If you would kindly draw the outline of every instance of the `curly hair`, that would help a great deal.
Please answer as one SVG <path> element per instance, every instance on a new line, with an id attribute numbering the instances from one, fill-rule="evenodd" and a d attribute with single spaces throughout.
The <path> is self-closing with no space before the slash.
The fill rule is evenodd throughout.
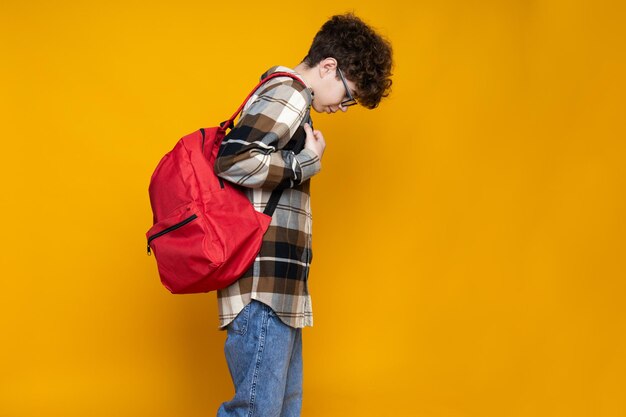
<path id="1" fill-rule="evenodd" d="M 332 16 L 321 28 L 315 36 L 308 53 L 303 61 L 310 69 L 326 58 L 331 57 L 336 59 L 339 67 L 348 79 L 354 82 L 356 86 L 356 98 L 360 104 L 369 109 L 373 109 L 377 107 L 383 97 L 387 97 L 391 90 L 392 49 L 391 44 L 360 19 L 352 13 Z"/>

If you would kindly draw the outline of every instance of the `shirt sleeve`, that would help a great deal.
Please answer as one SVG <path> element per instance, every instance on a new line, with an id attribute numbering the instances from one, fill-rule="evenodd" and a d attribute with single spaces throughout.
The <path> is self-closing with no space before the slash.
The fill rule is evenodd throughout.
<path id="1" fill-rule="evenodd" d="M 305 181 L 321 170 L 321 160 L 313 151 L 306 149 L 297 154 L 290 150 L 282 149 L 298 128 L 306 115 L 308 104 L 302 93 L 289 83 L 280 83 L 267 89 L 256 97 L 243 114 L 236 126 L 225 137 L 220 147 L 220 151 L 214 166 L 215 174 L 228 181 L 249 188 L 264 188 L 268 189 L 292 187 Z"/>

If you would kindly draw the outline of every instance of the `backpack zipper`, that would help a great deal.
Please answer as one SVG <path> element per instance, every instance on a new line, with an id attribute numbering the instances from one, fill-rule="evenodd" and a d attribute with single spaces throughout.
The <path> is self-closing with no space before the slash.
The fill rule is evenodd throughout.
<path id="1" fill-rule="evenodd" d="M 195 213 L 193 215 L 180 222 L 169 227 L 149 237 L 148 241 L 147 250 L 147 254 L 151 256 L 151 253 L 150 242 L 154 239 L 179 228 L 183 226 L 192 221 L 198 217 Z"/>

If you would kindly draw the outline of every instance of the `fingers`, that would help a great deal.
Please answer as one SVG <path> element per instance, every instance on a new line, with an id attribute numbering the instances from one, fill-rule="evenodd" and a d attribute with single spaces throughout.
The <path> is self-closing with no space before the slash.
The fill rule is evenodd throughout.
<path id="1" fill-rule="evenodd" d="M 310 123 L 305 123 L 304 126 L 305 133 L 306 133 L 308 137 L 309 135 L 316 139 L 323 139 L 323 137 L 321 131 L 317 130 L 313 130 L 309 124 Z"/>
<path id="2" fill-rule="evenodd" d="M 307 135 L 308 134 L 313 134 L 311 126 L 310 127 L 309 123 L 305 123 L 304 125 L 304 129 Z"/>

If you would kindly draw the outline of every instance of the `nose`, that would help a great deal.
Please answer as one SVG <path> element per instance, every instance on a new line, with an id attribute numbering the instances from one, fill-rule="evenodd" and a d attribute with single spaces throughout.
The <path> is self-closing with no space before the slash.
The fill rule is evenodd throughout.
<path id="1" fill-rule="evenodd" d="M 348 107 L 346 107 L 339 105 L 339 109 L 343 112 L 347 112 L 348 111 Z"/>

